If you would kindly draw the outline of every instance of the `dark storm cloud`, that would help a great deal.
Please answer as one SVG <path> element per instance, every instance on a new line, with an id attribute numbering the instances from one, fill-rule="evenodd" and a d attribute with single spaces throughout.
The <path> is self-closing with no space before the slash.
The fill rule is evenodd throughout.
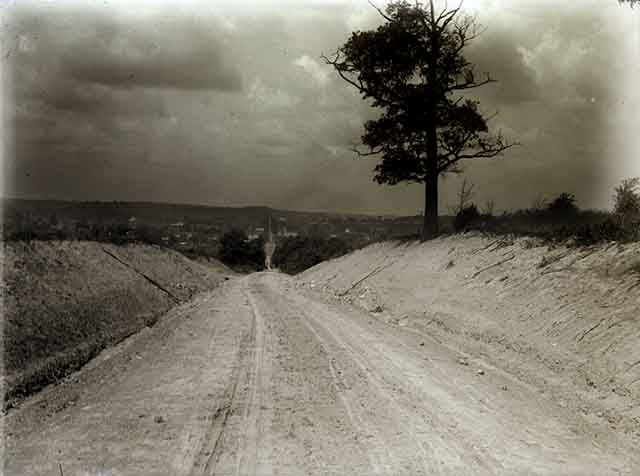
<path id="1" fill-rule="evenodd" d="M 229 33 L 222 24 L 210 20 L 206 22 L 194 15 L 156 15 L 145 18 L 130 18 L 82 9 L 48 11 L 45 18 L 39 10 L 19 8 L 12 13 L 18 52 L 32 57 L 23 60 L 33 65 L 44 63 L 60 75 L 84 82 L 123 88 L 137 87 L 174 88 L 186 90 L 208 90 L 239 91 L 242 86 L 242 77 L 232 57 L 228 53 Z"/>
<path id="2" fill-rule="evenodd" d="M 123 29 L 125 35 L 116 37 L 89 36 L 68 47 L 61 58 L 61 69 L 77 80 L 119 87 L 146 87 L 175 88 L 187 90 L 210 89 L 226 91 L 236 91 L 241 89 L 241 76 L 231 61 L 224 56 L 224 48 L 216 37 L 196 22 L 186 19 L 176 25 L 169 21 L 164 25 L 154 25 L 147 30 L 142 29 Z"/>

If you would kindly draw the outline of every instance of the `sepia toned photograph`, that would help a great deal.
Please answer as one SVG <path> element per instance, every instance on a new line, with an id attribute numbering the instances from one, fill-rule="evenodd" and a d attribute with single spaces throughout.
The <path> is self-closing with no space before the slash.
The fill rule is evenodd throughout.
<path id="1" fill-rule="evenodd" d="M 0 0 L 0 68 L 2 165 L 0 227 L 0 389 L 0 476 L 640 476 L 640 0 Z"/>

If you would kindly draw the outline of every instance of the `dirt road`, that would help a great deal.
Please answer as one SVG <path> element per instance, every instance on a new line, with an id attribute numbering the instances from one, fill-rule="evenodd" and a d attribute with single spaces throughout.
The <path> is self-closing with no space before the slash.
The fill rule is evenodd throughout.
<path id="1" fill-rule="evenodd" d="M 6 439 L 4 475 L 13 475 L 86 475 L 299 475 L 322 474 L 349 475 L 640 475 L 639 453 L 605 428 L 590 426 L 578 416 L 501 370 L 484 364 L 480 356 L 461 361 L 458 352 L 428 337 L 373 319 L 369 313 L 325 301 L 321 296 L 299 288 L 294 279 L 274 273 L 260 273 L 227 282 L 217 290 L 171 312 L 160 323 L 99 359 L 67 382 L 42 392 L 3 418 Z"/>

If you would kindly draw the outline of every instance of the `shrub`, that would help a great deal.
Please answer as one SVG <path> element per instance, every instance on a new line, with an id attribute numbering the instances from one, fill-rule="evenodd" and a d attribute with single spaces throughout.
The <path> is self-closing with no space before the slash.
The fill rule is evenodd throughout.
<path id="1" fill-rule="evenodd" d="M 547 205 L 546 210 L 550 213 L 554 215 L 563 217 L 575 215 L 577 214 L 579 210 L 575 202 L 575 195 L 563 192 L 557 197 L 553 200 Z"/>
<path id="2" fill-rule="evenodd" d="M 609 241 L 625 241 L 629 238 L 628 233 L 617 221 L 612 218 L 608 218 L 602 222 L 582 225 L 574 234 L 574 238 L 577 245 L 584 246 L 589 246 L 597 243 Z"/>
<path id="3" fill-rule="evenodd" d="M 282 240 L 278 243 L 273 255 L 273 264 L 282 271 L 291 274 L 296 274 L 325 260 L 331 259 L 345 254 L 353 250 L 345 241 L 338 238 L 333 238 L 325 239 L 317 237 L 290 237 Z"/>
<path id="4" fill-rule="evenodd" d="M 640 177 L 623 180 L 619 186 L 615 188 L 614 199 L 614 213 L 619 223 L 621 228 L 631 235 L 636 235 L 629 238 L 637 238 L 638 232 L 638 228 L 640 225 L 640 193 L 637 188 L 640 188 Z"/>
<path id="5" fill-rule="evenodd" d="M 264 241 L 261 237 L 254 240 L 249 240 L 246 234 L 240 230 L 235 229 L 226 233 L 221 237 L 219 257 L 220 261 L 232 267 L 244 269 L 247 268 L 259 270 L 264 269 L 265 260 Z"/>
<path id="6" fill-rule="evenodd" d="M 481 216 L 475 204 L 471 204 L 463 209 L 457 213 L 454 222 L 454 229 L 458 232 L 463 231 L 469 228 L 478 222 Z"/>

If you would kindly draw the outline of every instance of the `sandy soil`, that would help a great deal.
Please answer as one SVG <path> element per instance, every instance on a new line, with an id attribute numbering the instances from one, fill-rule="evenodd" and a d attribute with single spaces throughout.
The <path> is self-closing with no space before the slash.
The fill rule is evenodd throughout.
<path id="1" fill-rule="evenodd" d="M 4 475 L 57 475 L 61 466 L 65 475 L 94 474 L 129 475 L 299 475 L 322 474 L 349 475 L 636 475 L 640 466 L 640 456 L 633 444 L 618 432 L 592 421 L 540 393 L 540 389 L 476 355 L 461 363 L 459 350 L 409 328 L 387 322 L 362 309 L 309 289 L 297 279 L 270 272 L 230 280 L 216 290 L 170 312 L 157 325 L 110 351 L 61 385 L 49 388 L 3 418 L 2 423 L 7 431 Z"/>

